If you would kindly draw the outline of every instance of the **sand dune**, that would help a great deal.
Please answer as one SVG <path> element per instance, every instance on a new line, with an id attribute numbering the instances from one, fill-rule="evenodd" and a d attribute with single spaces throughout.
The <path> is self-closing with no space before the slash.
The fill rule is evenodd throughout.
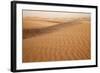
<path id="1" fill-rule="evenodd" d="M 65 22 L 52 22 L 50 19 L 50 22 L 49 22 L 45 20 L 41 19 L 41 21 L 34 20 L 30 21 L 26 17 L 24 21 L 28 21 L 23 24 L 23 25 L 25 28 L 23 30 L 23 62 L 27 63 L 28 62 L 37 62 L 50 61 L 54 61 L 71 60 L 82 60 L 89 59 L 91 58 L 90 39 L 90 18 L 87 16 L 84 17 L 86 18 L 82 17 L 69 21 Z M 35 23 L 39 24 L 35 27 Z M 29 26 L 27 29 L 26 26 Z M 32 26 L 33 23 L 34 26 Z M 32 24 L 30 24 L 31 22 Z M 30 18 L 31 20 L 31 17 Z"/>

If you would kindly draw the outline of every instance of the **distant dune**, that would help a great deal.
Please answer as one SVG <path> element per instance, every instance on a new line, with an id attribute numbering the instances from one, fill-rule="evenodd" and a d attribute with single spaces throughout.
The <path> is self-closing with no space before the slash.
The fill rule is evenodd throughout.
<path id="1" fill-rule="evenodd" d="M 91 55 L 90 42 L 90 17 L 91 16 L 87 15 L 83 17 L 82 16 L 78 17 L 77 16 L 74 20 L 73 18 L 69 20 L 70 19 L 64 19 L 60 21 L 60 20 L 61 18 L 58 18 L 59 20 L 55 20 L 50 18 L 51 19 L 45 19 L 41 17 L 37 18 L 39 17 L 34 18 L 34 16 L 32 17 L 24 17 L 23 20 L 24 24 L 23 22 L 23 62 L 27 63 L 28 62 L 33 62 L 54 61 L 71 60 L 80 60 L 91 59 Z"/>

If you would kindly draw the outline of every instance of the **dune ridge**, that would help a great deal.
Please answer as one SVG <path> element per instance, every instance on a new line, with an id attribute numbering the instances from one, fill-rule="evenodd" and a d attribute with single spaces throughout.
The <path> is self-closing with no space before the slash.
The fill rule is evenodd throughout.
<path id="1" fill-rule="evenodd" d="M 59 22 L 55 21 L 57 20 L 50 19 L 46 20 L 41 17 L 35 19 L 34 17 L 23 18 L 23 50 L 23 57 L 22 61 L 25 63 L 32 62 L 41 62 L 56 61 L 79 60 L 84 60 L 91 59 L 91 52 L 90 45 L 91 47 L 90 40 L 91 39 L 90 32 L 91 34 L 90 28 L 91 30 L 90 21 L 90 15 L 82 17 L 81 16 L 76 19 L 73 19 L 73 17 L 71 21 L 68 20 Z M 28 26 L 30 27 L 25 27 Z M 42 20 L 42 24 L 41 22 Z M 40 19 L 41 18 L 43 19 Z M 30 20 L 31 19 L 33 20 Z M 31 23 L 33 24 L 30 24 Z M 38 24 L 35 24 L 36 23 Z"/>

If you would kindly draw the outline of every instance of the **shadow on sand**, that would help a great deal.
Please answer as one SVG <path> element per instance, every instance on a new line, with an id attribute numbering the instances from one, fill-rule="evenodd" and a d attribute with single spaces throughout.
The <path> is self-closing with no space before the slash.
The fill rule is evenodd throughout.
<path id="1" fill-rule="evenodd" d="M 72 21 L 61 23 L 59 23 L 56 25 L 43 28 L 35 29 L 23 29 L 23 39 L 25 39 L 37 36 L 49 33 L 54 32 L 60 29 L 68 27 L 74 25 L 78 24 L 83 20 L 85 19 L 80 20 L 81 19 L 77 19 Z M 85 21 L 86 21 L 87 20 L 85 20 Z"/>

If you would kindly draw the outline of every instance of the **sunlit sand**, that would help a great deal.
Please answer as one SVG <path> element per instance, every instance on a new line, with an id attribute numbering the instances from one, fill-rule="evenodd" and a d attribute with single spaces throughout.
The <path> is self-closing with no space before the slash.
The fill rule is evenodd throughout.
<path id="1" fill-rule="evenodd" d="M 82 60 L 91 59 L 90 39 L 91 39 L 90 36 L 90 14 L 86 13 L 74 13 L 52 12 L 34 11 L 30 12 L 30 14 L 28 15 L 29 12 L 27 11 L 23 11 L 23 59 L 22 61 L 26 63 L 29 62 L 40 62 L 53 61 L 76 60 Z M 47 14 L 49 15 L 46 15 Z M 60 16 L 57 16 L 58 15 Z"/>

